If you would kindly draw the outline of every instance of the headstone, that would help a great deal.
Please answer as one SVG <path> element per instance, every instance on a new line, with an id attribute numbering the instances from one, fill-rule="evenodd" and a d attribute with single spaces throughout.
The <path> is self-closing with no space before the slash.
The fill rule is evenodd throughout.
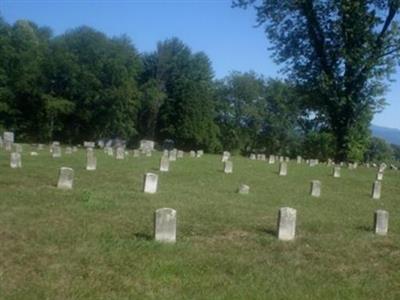
<path id="1" fill-rule="evenodd" d="M 333 177 L 336 178 L 340 178 L 341 176 L 341 167 L 339 166 L 335 166 L 333 169 Z"/>
<path id="2" fill-rule="evenodd" d="M 258 156 L 258 160 L 265 161 L 266 159 L 266 155 L 264 154 L 259 154 Z"/>
<path id="3" fill-rule="evenodd" d="M 6 151 L 12 151 L 12 146 L 14 142 L 14 134 L 13 132 L 9 132 L 5 131 L 3 134 L 3 139 L 4 147 Z"/>
<path id="4" fill-rule="evenodd" d="M 239 186 L 238 193 L 241 194 L 249 194 L 250 188 L 248 185 L 242 184 Z"/>
<path id="5" fill-rule="evenodd" d="M 148 140 L 141 140 L 140 143 L 140 149 L 144 154 L 147 151 L 153 151 L 154 149 L 155 144 L 154 141 Z"/>
<path id="6" fill-rule="evenodd" d="M 58 143 L 58 146 L 57 144 L 53 144 L 51 148 L 52 148 L 52 157 L 55 158 L 60 158 L 62 154 L 61 153 L 61 147 Z"/>
<path id="7" fill-rule="evenodd" d="M 146 173 L 144 179 L 144 192 L 146 193 L 150 193 L 152 194 L 157 192 L 158 180 L 158 175 L 151 173 Z"/>
<path id="8" fill-rule="evenodd" d="M 22 167 L 21 154 L 17 152 L 12 152 L 10 158 L 10 167 L 13 168 L 20 168 Z"/>
<path id="9" fill-rule="evenodd" d="M 109 156 L 113 156 L 114 154 L 113 148 L 111 147 L 107 147 L 105 148 L 107 152 L 108 157 Z"/>
<path id="10" fill-rule="evenodd" d="M 252 153 L 251 153 L 249 158 L 251 159 L 249 160 L 256 160 L 256 154 Z"/>
<path id="11" fill-rule="evenodd" d="M 163 172 L 167 172 L 169 171 L 169 167 L 170 163 L 169 162 L 169 158 L 164 156 L 162 156 L 160 162 L 160 171 Z"/>
<path id="12" fill-rule="evenodd" d="M 387 166 L 385 163 L 381 163 L 379 166 L 379 168 L 378 172 L 383 173 L 387 167 Z"/>
<path id="13" fill-rule="evenodd" d="M 38 156 L 38 152 L 35 152 L 33 151 L 29 153 L 31 154 L 29 155 L 34 156 Z"/>
<path id="14" fill-rule="evenodd" d="M 136 158 L 140 156 L 140 151 L 138 149 L 134 149 L 133 152 L 133 157 Z"/>
<path id="15" fill-rule="evenodd" d="M 152 151 L 150 150 L 146 150 L 145 153 L 146 158 L 147 157 L 151 157 L 152 155 Z"/>
<path id="16" fill-rule="evenodd" d="M 391 171 L 392 170 L 397 171 L 398 169 L 398 167 L 392 164 L 390 166 Z"/>
<path id="17" fill-rule="evenodd" d="M 275 162 L 275 156 L 274 155 L 270 155 L 269 158 L 268 163 L 270 164 L 274 164 Z"/>
<path id="18" fill-rule="evenodd" d="M 204 151 L 202 150 L 198 150 L 196 154 L 197 159 L 198 158 L 200 158 L 204 155 Z"/>
<path id="19" fill-rule="evenodd" d="M 154 237 L 156 241 L 170 243 L 176 243 L 176 210 L 169 208 L 156 209 L 155 214 Z"/>
<path id="20" fill-rule="evenodd" d="M 301 164 L 302 162 L 302 157 L 301 156 L 297 156 L 296 162 L 298 163 L 296 164 Z"/>
<path id="21" fill-rule="evenodd" d="M 224 162 L 229 160 L 230 158 L 230 153 L 228 151 L 224 151 L 222 157 L 221 161 Z"/>
<path id="22" fill-rule="evenodd" d="M 285 162 L 288 163 L 290 162 L 290 158 L 289 157 L 285 157 Z"/>
<path id="23" fill-rule="evenodd" d="M 279 157 L 279 162 L 281 163 L 285 161 L 285 158 L 282 156 Z"/>
<path id="24" fill-rule="evenodd" d="M 72 148 L 70 147 L 66 147 L 65 152 L 65 154 L 72 154 Z"/>
<path id="25" fill-rule="evenodd" d="M 380 199 L 381 195 L 381 181 L 376 181 L 373 183 L 372 194 L 372 198 L 377 200 Z"/>
<path id="26" fill-rule="evenodd" d="M 179 159 L 184 157 L 184 152 L 182 150 L 178 150 L 177 154 L 177 158 Z"/>
<path id="27" fill-rule="evenodd" d="M 389 214 L 387 211 L 383 210 L 377 210 L 374 215 L 374 229 L 376 234 L 381 235 L 387 235 L 388 229 L 389 218 Z"/>
<path id="28" fill-rule="evenodd" d="M 285 162 L 281 162 L 279 166 L 279 176 L 286 176 L 287 174 L 287 163 Z"/>
<path id="29" fill-rule="evenodd" d="M 189 155 L 191 158 L 195 158 L 196 156 L 196 152 L 193 150 L 191 150 L 189 154 Z"/>
<path id="30" fill-rule="evenodd" d="M 59 173 L 59 177 L 57 187 L 60 189 L 72 189 L 73 186 L 74 172 L 72 168 L 65 167 L 61 167 Z"/>
<path id="31" fill-rule="evenodd" d="M 174 150 L 169 151 L 169 156 L 168 154 L 169 161 L 173 161 L 173 162 L 177 160 L 177 149 L 172 149 Z"/>
<path id="32" fill-rule="evenodd" d="M 169 150 L 165 149 L 163 151 L 163 155 L 164 157 L 168 157 L 169 155 Z"/>
<path id="33" fill-rule="evenodd" d="M 384 173 L 380 172 L 378 172 L 376 178 L 376 180 L 382 181 L 383 179 L 383 177 Z"/>
<path id="34" fill-rule="evenodd" d="M 117 147 L 116 150 L 116 159 L 119 160 L 123 160 L 125 157 L 125 151 L 123 147 Z"/>
<path id="35" fill-rule="evenodd" d="M 84 141 L 84 142 L 83 144 L 85 148 L 95 148 L 95 142 L 89 141 Z"/>
<path id="36" fill-rule="evenodd" d="M 312 167 L 313 167 L 317 166 L 319 162 L 318 159 L 310 159 L 309 162 L 309 166 Z"/>
<path id="37" fill-rule="evenodd" d="M 75 146 L 73 146 L 72 149 L 73 152 L 77 152 L 78 150 L 79 149 Z"/>
<path id="38" fill-rule="evenodd" d="M 321 182 L 318 180 L 312 180 L 311 183 L 311 196 L 316 197 L 320 197 L 321 193 Z"/>
<path id="39" fill-rule="evenodd" d="M 329 158 L 327 161 L 327 166 L 329 166 L 329 167 L 333 165 L 333 163 L 332 159 Z"/>
<path id="40" fill-rule="evenodd" d="M 42 144 L 38 144 L 37 149 L 37 150 L 42 151 L 40 150 L 44 150 L 44 145 Z"/>
<path id="41" fill-rule="evenodd" d="M 278 239 L 285 241 L 289 241 L 294 239 L 295 237 L 296 223 L 296 216 L 297 212 L 295 209 L 287 207 L 282 207 L 284 208 L 280 208 L 278 216 Z"/>
<path id="42" fill-rule="evenodd" d="M 97 160 L 95 156 L 95 153 L 93 148 L 88 147 L 87 149 L 86 156 L 87 159 L 86 164 L 86 170 L 91 171 L 92 171 L 96 170 L 97 166 Z"/>
<path id="43" fill-rule="evenodd" d="M 233 173 L 233 165 L 232 161 L 225 161 L 224 164 L 224 173 L 228 174 Z"/>

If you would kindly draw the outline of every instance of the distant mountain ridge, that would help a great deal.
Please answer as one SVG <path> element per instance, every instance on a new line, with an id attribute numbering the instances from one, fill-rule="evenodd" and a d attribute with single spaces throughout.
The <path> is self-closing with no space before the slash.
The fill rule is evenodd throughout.
<path id="1" fill-rule="evenodd" d="M 384 127 L 371 124 L 370 128 L 373 136 L 384 139 L 385 140 L 389 143 L 393 144 L 400 145 L 400 130 L 398 129 Z"/>

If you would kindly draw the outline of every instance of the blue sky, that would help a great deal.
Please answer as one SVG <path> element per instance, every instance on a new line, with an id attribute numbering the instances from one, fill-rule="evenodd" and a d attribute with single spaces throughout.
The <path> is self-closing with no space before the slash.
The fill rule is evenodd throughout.
<path id="1" fill-rule="evenodd" d="M 263 32 L 262 28 L 255 28 L 255 14 L 254 10 L 231 9 L 231 0 L 136 0 L 107 0 L 103 1 L 53 0 L 0 0 L 0 12 L 7 22 L 12 23 L 19 19 L 29 19 L 42 26 L 48 26 L 53 29 L 55 34 L 60 34 L 69 29 L 82 25 L 87 25 L 95 28 L 111 36 L 126 34 L 131 38 L 135 46 L 142 52 L 154 50 L 158 41 L 175 36 L 179 38 L 191 47 L 193 51 L 203 51 L 210 57 L 217 78 L 223 77 L 233 70 L 242 71 L 253 70 L 266 76 L 281 76 L 278 72 L 279 66 L 275 65 L 271 59 L 268 50 L 268 43 Z M 387 94 L 388 106 L 382 113 L 376 115 L 373 122 L 378 125 L 400 129 L 400 70 L 394 75 L 395 82 L 391 84 L 391 91 Z"/>

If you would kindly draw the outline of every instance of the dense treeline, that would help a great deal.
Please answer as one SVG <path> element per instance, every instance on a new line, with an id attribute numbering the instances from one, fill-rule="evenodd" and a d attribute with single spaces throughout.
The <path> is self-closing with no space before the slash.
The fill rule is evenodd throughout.
<path id="1" fill-rule="evenodd" d="M 159 42 L 155 51 L 151 53 L 139 53 L 127 36 L 111 38 L 89 27 L 80 27 L 54 37 L 49 28 L 39 27 L 30 21 L 18 21 L 12 25 L 0 18 L 0 130 L 8 129 L 14 131 L 18 140 L 28 142 L 48 142 L 52 140 L 59 140 L 65 143 L 75 143 L 103 138 L 123 138 L 133 145 L 141 138 L 152 139 L 161 144 L 170 139 L 181 149 L 203 149 L 210 152 L 226 150 L 244 153 L 254 151 L 292 156 L 299 154 L 324 159 L 335 156 L 335 142 L 332 135 L 314 113 L 306 105 L 307 101 L 295 86 L 288 82 L 275 79 L 268 79 L 252 72 L 242 73 L 234 72 L 222 80 L 215 80 L 211 63 L 207 55 L 201 52 L 195 53 L 179 39 L 174 38 Z M 391 157 L 398 152 L 374 139 L 370 151 L 364 154 L 367 160 L 382 159 L 373 151 L 386 146 L 391 150 L 386 153 Z"/>

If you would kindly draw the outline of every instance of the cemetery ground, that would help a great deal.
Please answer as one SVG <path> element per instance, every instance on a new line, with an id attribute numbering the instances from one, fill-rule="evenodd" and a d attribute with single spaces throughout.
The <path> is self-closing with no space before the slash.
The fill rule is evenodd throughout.
<path id="1" fill-rule="evenodd" d="M 341 169 L 341 178 L 332 178 L 332 168 L 322 164 L 312 167 L 292 161 L 288 164 L 288 176 L 278 176 L 278 165 L 237 156 L 233 156 L 233 174 L 224 174 L 220 155 L 205 155 L 201 158 L 190 158 L 186 152 L 184 158 L 171 163 L 169 172 L 158 172 L 161 153 L 133 158 L 131 153 L 123 160 L 117 160 L 96 149 L 97 171 L 86 171 L 86 155 L 84 150 L 57 158 L 52 158 L 48 150 L 39 151 L 39 156 L 29 156 L 29 146 L 24 145 L 21 169 L 10 169 L 10 153 L 0 150 L 0 299 L 400 299 L 400 172 L 386 170 L 382 186 L 382 196 L 380 200 L 371 199 L 371 188 L 377 172 L 376 168 Z M 153 240 L 154 210 L 169 206 L 177 211 L 177 244 L 163 244 Z M 278 209 L 287 206 L 297 209 L 296 240 L 287 242 L 278 240 L 276 236 Z M 378 208 L 389 211 L 389 232 L 386 237 L 373 234 L 373 215 Z M 73 191 L 56 189 L 59 167 L 73 167 L 75 174 Z M 143 194 L 143 176 L 147 171 L 159 174 L 158 190 L 156 194 Z M 322 184 L 321 198 L 310 197 L 310 180 L 320 180 Z M 250 193 L 242 196 L 236 192 L 240 184 L 250 185 Z"/>

